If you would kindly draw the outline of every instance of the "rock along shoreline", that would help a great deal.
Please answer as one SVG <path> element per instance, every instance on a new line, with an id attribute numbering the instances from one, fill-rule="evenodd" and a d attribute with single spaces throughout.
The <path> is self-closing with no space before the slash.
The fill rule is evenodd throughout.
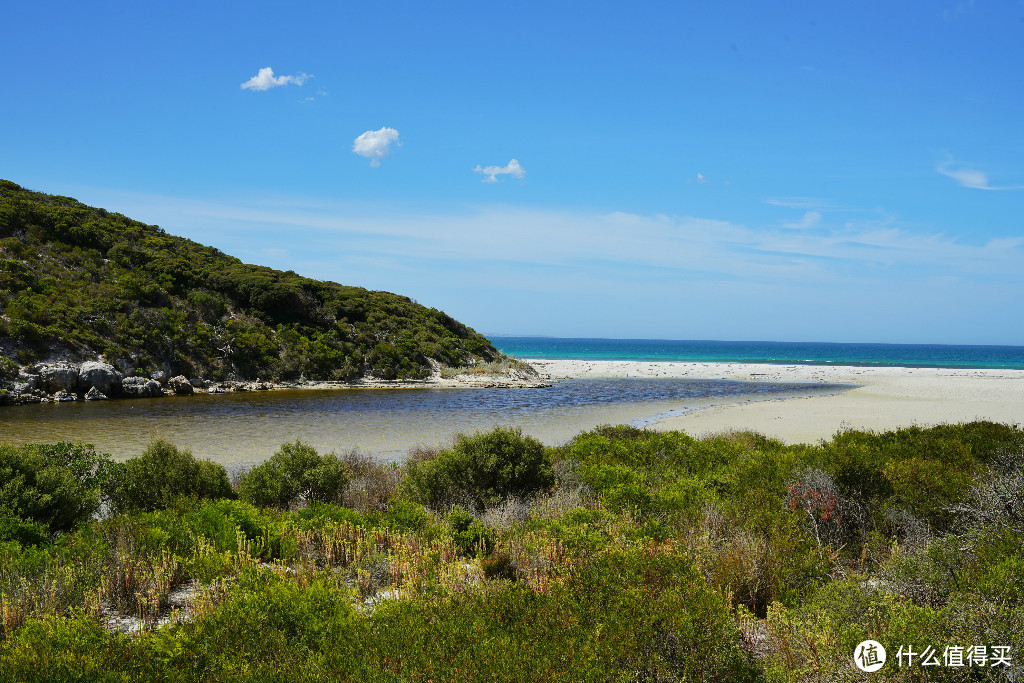
<path id="1" fill-rule="evenodd" d="M 332 389 L 485 388 L 540 388 L 552 385 L 549 376 L 538 373 L 532 366 L 495 373 L 474 372 L 472 368 L 443 377 L 439 366 L 430 377 L 419 380 L 390 380 L 368 377 L 348 382 L 334 381 L 275 382 L 258 379 L 245 380 L 212 381 L 200 377 L 170 376 L 160 369 L 146 376 L 126 375 L 110 364 L 100 361 L 73 362 L 59 361 L 51 363 L 38 363 L 23 367 L 15 380 L 0 389 L 0 405 L 144 398 L 290 389 L 324 390 Z"/>

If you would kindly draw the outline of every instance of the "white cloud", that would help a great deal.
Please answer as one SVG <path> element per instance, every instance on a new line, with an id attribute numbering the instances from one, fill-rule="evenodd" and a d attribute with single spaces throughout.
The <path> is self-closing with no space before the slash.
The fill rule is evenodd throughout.
<path id="1" fill-rule="evenodd" d="M 524 178 L 526 174 L 525 170 L 516 159 L 512 158 L 506 166 L 491 166 L 483 167 L 478 165 L 474 168 L 474 172 L 484 174 L 482 182 L 486 183 L 496 183 L 498 180 L 498 175 L 508 175 L 520 179 Z"/>
<path id="2" fill-rule="evenodd" d="M 295 75 L 284 75 L 275 77 L 271 67 L 260 68 L 257 74 L 241 85 L 241 89 L 249 89 L 257 91 L 265 91 L 272 88 L 286 85 L 290 83 L 301 85 L 312 76 L 304 73 L 300 73 Z"/>
<path id="3" fill-rule="evenodd" d="M 961 186 L 972 189 L 989 190 L 1013 190 L 1024 189 L 1024 186 L 990 186 L 987 174 L 981 171 L 961 166 L 949 161 L 941 164 L 936 168 L 938 172 L 957 181 Z"/>
<path id="4" fill-rule="evenodd" d="M 787 208 L 817 209 L 828 208 L 828 203 L 822 199 L 806 197 L 783 197 L 779 198 L 769 198 L 765 200 L 766 204 Z"/>
<path id="5" fill-rule="evenodd" d="M 398 140 L 400 134 L 395 128 L 384 127 L 375 131 L 367 131 L 357 137 L 354 141 L 352 151 L 356 154 L 369 159 L 371 166 L 376 167 L 380 165 L 380 160 L 389 155 L 391 151 L 391 144 L 402 145 Z"/>
<path id="6" fill-rule="evenodd" d="M 727 186 L 731 184 L 730 180 L 716 181 L 709 180 L 709 179 L 706 175 L 699 171 L 694 178 L 686 178 L 684 183 L 689 184 L 695 183 L 703 185 L 709 184 L 716 185 L 720 184 Z"/>
<path id="7" fill-rule="evenodd" d="M 788 230 L 773 216 L 751 225 L 691 216 L 539 209 L 501 205 L 438 205 L 428 213 L 417 203 L 360 201 L 260 194 L 212 202 L 181 197 L 64 190 L 90 204 L 109 207 L 248 260 L 314 277 L 416 296 L 481 329 L 488 325 L 553 334 L 563 322 L 578 315 L 582 325 L 598 325 L 592 313 L 596 300 L 618 302 L 629 324 L 605 336 L 635 336 L 680 335 L 719 324 L 724 309 L 742 320 L 722 335 L 828 335 L 849 340 L 851 333 L 893 341 L 892 333 L 911 341 L 943 339 L 943 330 L 964 328 L 963 343 L 1011 343 L 1022 327 L 999 318 L 1000 310 L 1012 310 L 1024 288 L 1024 232 L 958 239 L 891 216 L 841 221 L 822 209 L 822 224 L 812 230 Z M 677 331 L 643 325 L 680 318 L 688 325 Z M 811 208 L 791 211 L 797 219 Z"/>
<path id="8" fill-rule="evenodd" d="M 820 211 L 806 211 L 803 216 L 799 221 L 792 221 L 784 222 L 783 226 L 790 229 L 803 230 L 810 229 L 816 227 L 820 222 L 822 215 Z"/>
<path id="9" fill-rule="evenodd" d="M 995 189 L 988 186 L 988 182 L 987 175 L 983 172 L 971 169 L 963 168 L 951 168 L 950 164 L 946 163 L 936 167 L 938 172 L 957 181 L 962 186 L 974 189 L 981 189 L 986 190 Z"/>

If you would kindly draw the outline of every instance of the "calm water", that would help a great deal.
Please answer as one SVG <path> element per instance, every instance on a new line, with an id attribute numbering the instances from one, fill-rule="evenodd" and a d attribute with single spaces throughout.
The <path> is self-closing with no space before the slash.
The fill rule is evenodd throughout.
<path id="1" fill-rule="evenodd" d="M 637 340 L 529 337 L 498 337 L 490 337 L 495 346 L 504 352 L 521 358 L 655 361 L 744 362 L 756 363 L 957 368 L 1024 368 L 1024 346 L 997 346 L 783 342 L 750 342 L 671 340 Z"/>
<path id="2" fill-rule="evenodd" d="M 517 426 L 548 444 L 557 444 L 599 424 L 649 423 L 653 416 L 729 400 L 775 398 L 813 393 L 832 393 L 849 388 L 843 385 L 779 384 L 714 380 L 650 379 L 568 379 L 544 389 L 473 389 L 291 390 L 151 399 L 14 406 L 0 409 L 0 442 L 21 443 L 69 440 L 95 444 L 99 450 L 123 458 L 139 454 L 153 439 L 162 438 L 227 465 L 250 464 L 269 457 L 282 443 L 299 439 L 325 451 L 345 452 L 354 448 L 379 458 L 400 459 L 415 445 L 446 445 L 456 432 L 472 433 L 500 425 Z"/>

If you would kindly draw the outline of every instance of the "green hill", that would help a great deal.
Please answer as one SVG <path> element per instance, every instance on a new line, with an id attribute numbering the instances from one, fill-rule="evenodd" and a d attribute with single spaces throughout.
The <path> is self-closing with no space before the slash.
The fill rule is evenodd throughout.
<path id="1" fill-rule="evenodd" d="M 56 358 L 81 361 L 102 357 L 128 372 L 157 370 L 218 380 L 236 378 L 351 380 L 371 375 L 383 379 L 423 378 L 431 373 L 431 362 L 453 366 L 494 358 L 499 354 L 486 338 L 437 309 L 426 308 L 403 296 L 306 278 L 296 274 L 244 263 L 217 250 L 71 198 L 26 190 L 10 181 L 0 180 L 0 374 L 15 372 L 15 366 Z"/>

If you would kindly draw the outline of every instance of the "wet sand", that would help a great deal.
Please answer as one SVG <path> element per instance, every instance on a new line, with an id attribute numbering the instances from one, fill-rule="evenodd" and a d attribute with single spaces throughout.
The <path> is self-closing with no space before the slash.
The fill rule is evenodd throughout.
<path id="1" fill-rule="evenodd" d="M 987 420 L 1020 425 L 1024 422 L 1024 370 L 955 369 L 708 363 L 558 360 L 527 360 L 541 372 L 554 377 L 676 377 L 791 382 L 856 384 L 857 388 L 837 394 L 756 401 L 726 402 L 691 410 L 683 414 L 659 419 L 651 428 L 669 430 L 681 429 L 695 436 L 731 430 L 753 430 L 788 443 L 815 443 L 845 429 L 886 430 L 915 425 L 925 427 L 937 424 Z"/>

